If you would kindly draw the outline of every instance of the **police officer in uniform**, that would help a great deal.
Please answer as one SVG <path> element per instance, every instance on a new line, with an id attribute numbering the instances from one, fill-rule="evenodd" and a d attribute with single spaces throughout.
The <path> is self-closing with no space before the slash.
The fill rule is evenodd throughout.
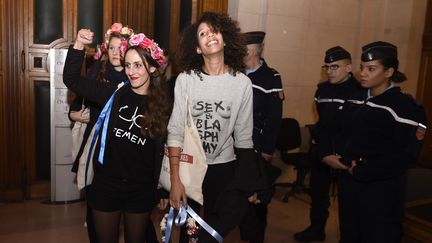
<path id="1" fill-rule="evenodd" d="M 264 161 L 269 181 L 269 183 L 273 183 L 280 174 L 280 169 L 271 165 L 271 163 L 282 118 L 282 103 L 284 99 L 284 95 L 280 75 L 277 71 L 269 67 L 261 56 L 263 49 L 263 41 L 265 36 L 265 32 L 260 31 L 246 32 L 246 38 L 248 53 L 244 60 L 246 68 L 245 73 L 251 79 L 253 88 L 253 113 L 254 123 L 253 140 L 255 148 L 261 156 Z M 249 242 L 260 243 L 264 242 L 264 236 L 267 223 L 267 205 L 271 197 L 267 200 L 263 200 L 258 193 L 258 204 L 250 204 L 249 212 L 243 220 L 240 226 L 240 231 L 242 240 L 248 240 Z"/>
<path id="2" fill-rule="evenodd" d="M 362 88 L 352 73 L 351 57 L 350 53 L 340 46 L 336 46 L 329 49 L 325 52 L 323 71 L 328 75 L 328 81 L 320 83 L 315 94 L 315 101 L 319 118 L 312 135 L 314 144 L 312 151 L 314 153 L 310 179 L 310 189 L 311 199 L 310 218 L 311 224 L 304 230 L 293 235 L 298 242 L 323 241 L 325 238 L 325 226 L 329 213 L 328 209 L 330 204 L 329 193 L 330 185 L 334 174 L 330 167 L 320 161 L 316 153 L 320 150 L 333 150 L 333 142 L 327 144 L 320 140 L 322 136 L 328 136 L 333 137 L 337 131 L 332 124 L 338 110 L 346 100 L 350 98 Z"/>
<path id="3" fill-rule="evenodd" d="M 378 41 L 363 46 L 361 60 L 360 84 L 367 89 L 346 102 L 340 111 L 339 126 L 341 131 L 335 141 L 336 152 L 327 151 L 328 155 L 323 158 L 323 162 L 338 170 L 339 206 L 341 243 L 364 243 L 401 242 L 406 184 L 406 169 L 415 162 L 419 154 L 426 129 L 426 116 L 422 107 L 414 101 L 412 97 L 401 92 L 400 88 L 394 85 L 406 80 L 405 75 L 398 71 L 399 62 L 397 56 L 397 47 L 387 42 Z"/>

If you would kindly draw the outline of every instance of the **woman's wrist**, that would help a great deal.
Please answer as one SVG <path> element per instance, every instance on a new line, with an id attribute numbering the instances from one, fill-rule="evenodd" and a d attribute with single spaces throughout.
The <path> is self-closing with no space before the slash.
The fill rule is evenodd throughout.
<path id="1" fill-rule="evenodd" d="M 170 176 L 171 185 L 172 184 L 180 183 L 181 181 L 179 176 L 178 173 L 172 173 Z"/>
<path id="2" fill-rule="evenodd" d="M 82 42 L 76 41 L 75 42 L 73 46 L 74 49 L 80 50 L 84 50 L 85 46 Z"/>

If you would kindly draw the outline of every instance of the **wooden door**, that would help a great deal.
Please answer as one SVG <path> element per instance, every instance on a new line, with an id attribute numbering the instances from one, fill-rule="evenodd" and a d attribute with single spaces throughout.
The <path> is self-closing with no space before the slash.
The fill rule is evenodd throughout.
<path id="1" fill-rule="evenodd" d="M 6 188 L 8 188 L 8 182 L 10 181 L 8 177 L 9 172 L 8 167 L 5 161 L 9 160 L 8 152 L 10 148 L 9 145 L 10 135 L 9 130 L 10 118 L 7 114 L 7 109 L 6 109 L 9 105 L 9 92 L 8 92 L 11 82 L 9 82 L 7 73 L 8 71 L 8 66 L 15 64 L 8 61 L 14 61 L 7 58 L 8 54 L 10 51 L 6 48 L 4 48 L 10 40 L 10 36 L 6 35 L 9 31 L 6 25 L 6 22 L 10 21 L 10 16 L 6 14 L 6 9 L 10 9 L 10 3 L 4 0 L 0 0 L 0 33 L 1 31 L 0 46 L 1 59 L 0 66 L 0 199 L 7 197 L 10 193 L 6 193 Z M 17 191 L 18 197 L 19 197 L 23 194 Z M 19 188 L 19 185 L 14 186 Z"/>
<path id="2" fill-rule="evenodd" d="M 22 101 L 24 112 L 18 115 L 23 122 L 20 136 L 24 152 L 22 160 L 25 166 L 25 170 L 23 175 L 26 186 L 25 198 L 38 198 L 50 196 L 50 169 L 51 165 L 50 134 L 50 79 L 48 53 L 51 48 L 67 48 L 72 42 L 74 26 L 76 25 L 73 14 L 77 12 L 77 1 L 71 0 L 46 0 L 42 1 L 28 0 L 24 0 L 23 10 L 23 44 L 21 52 L 22 63 L 21 68 L 23 75 L 21 82 L 21 88 L 18 95 Z"/>
<path id="3" fill-rule="evenodd" d="M 228 7 L 228 0 L 203 0 L 199 1 L 199 14 L 203 14 L 202 13 L 207 11 L 212 12 L 227 13 Z"/>
<path id="4" fill-rule="evenodd" d="M 418 165 L 425 167 L 432 168 L 432 0 L 428 0 L 427 6 L 427 10 L 425 24 L 425 29 L 423 37 L 423 46 L 422 50 L 421 63 L 419 75 L 419 79 L 417 91 L 417 98 L 423 105 L 426 111 L 428 119 L 428 128 L 423 144 L 422 152 L 418 161 Z"/>
<path id="5" fill-rule="evenodd" d="M 12 201 L 23 200 L 26 190 L 25 182 L 26 164 L 24 161 L 25 155 L 25 148 L 22 137 L 25 133 L 22 126 L 26 123 L 21 119 L 26 115 L 25 104 L 20 98 L 20 95 L 23 91 L 24 72 L 21 70 L 24 68 L 22 50 L 23 52 L 23 39 L 24 29 L 22 17 L 23 13 L 24 0 L 4 0 L 1 5 L 2 7 L 2 59 L 2 85 L 1 93 L 2 101 L 0 105 L 3 119 L 1 119 L 1 137 L 4 150 L 2 150 L 2 159 L 0 162 L 0 183 L 1 187 L 0 193 L 1 199 Z"/>

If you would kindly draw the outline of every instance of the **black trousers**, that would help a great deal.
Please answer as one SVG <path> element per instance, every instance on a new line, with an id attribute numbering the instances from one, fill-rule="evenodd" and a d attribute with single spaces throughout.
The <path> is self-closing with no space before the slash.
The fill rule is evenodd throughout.
<path id="1" fill-rule="evenodd" d="M 248 198 L 247 200 L 248 195 L 243 192 L 230 190 L 226 190 L 226 189 L 234 175 L 237 162 L 230 162 L 222 164 L 209 165 L 207 171 L 203 184 L 204 208 L 204 220 L 223 237 L 227 236 L 235 227 L 239 225 L 247 210 L 249 205 Z M 200 228 L 199 237 L 199 242 L 211 243 L 212 242 L 218 242 L 202 228 Z M 188 242 L 188 238 L 185 227 L 183 227 L 180 234 L 180 242 L 184 243 Z M 188 205 L 192 207 L 196 213 L 200 212 L 200 205 L 197 203 L 189 199 Z"/>
<path id="2" fill-rule="evenodd" d="M 267 224 L 267 220 L 268 204 L 263 204 L 249 204 L 249 208 L 244 218 L 239 226 L 241 239 L 248 241 L 251 243 L 263 243 L 265 238 L 265 232 Z"/>
<path id="3" fill-rule="evenodd" d="M 397 243 L 401 242 L 402 236 L 402 224 L 403 220 L 406 179 L 405 175 L 398 176 L 394 178 L 370 182 L 361 182 L 354 180 L 352 176 L 346 172 L 338 174 L 339 202 L 340 234 L 340 243 Z"/>
<path id="4" fill-rule="evenodd" d="M 265 233 L 267 225 L 267 219 L 268 205 L 270 202 L 273 195 L 273 188 L 269 189 L 269 190 L 265 192 L 265 195 L 258 193 L 258 197 L 262 202 L 259 204 L 250 204 L 247 212 L 240 225 L 239 226 L 241 239 L 245 241 L 249 241 L 251 243 L 263 243 L 265 239 Z M 277 167 L 272 165 L 271 162 L 266 161 L 262 160 L 261 162 L 263 163 L 267 177 L 269 185 L 273 185 L 276 180 L 281 174 L 281 169 Z M 268 197 L 265 199 L 261 196 Z"/>
<path id="5" fill-rule="evenodd" d="M 310 194 L 311 198 L 310 219 L 312 226 L 325 227 L 329 214 L 328 209 L 330 205 L 330 201 L 329 192 L 332 178 L 329 166 L 318 160 L 312 161 L 310 179 Z"/>

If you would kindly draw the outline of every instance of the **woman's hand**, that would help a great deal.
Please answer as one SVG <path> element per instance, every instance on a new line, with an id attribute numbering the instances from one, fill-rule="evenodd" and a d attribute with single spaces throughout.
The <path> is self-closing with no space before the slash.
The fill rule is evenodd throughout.
<path id="1" fill-rule="evenodd" d="M 90 29 L 80 29 L 77 34 L 76 40 L 74 45 L 73 47 L 74 49 L 83 50 L 85 46 L 86 45 L 90 44 L 93 42 L 93 38 L 94 34 Z"/>
<path id="2" fill-rule="evenodd" d="M 71 111 L 69 117 L 70 115 L 71 120 L 76 121 L 83 123 L 89 123 L 89 117 L 85 117 L 85 115 L 83 118 L 82 114 L 85 108 L 84 108 L 79 111 Z"/>
<path id="3" fill-rule="evenodd" d="M 255 193 L 249 197 L 248 196 L 248 201 L 253 204 L 257 204 L 261 203 L 260 198 L 259 200 L 257 192 L 253 192 Z"/>
<path id="4" fill-rule="evenodd" d="M 340 169 L 347 170 L 348 168 L 347 166 L 341 163 L 339 159 L 342 157 L 339 155 L 326 155 L 322 160 L 324 163 L 331 167 L 335 169 Z"/>
<path id="5" fill-rule="evenodd" d="M 266 161 L 271 161 L 273 158 L 273 154 L 269 154 L 262 152 L 261 153 L 261 157 Z"/>
<path id="6" fill-rule="evenodd" d="M 157 205 L 157 207 L 161 210 L 167 209 L 166 208 L 168 204 L 169 200 L 170 199 L 162 198 L 164 199 L 160 199 L 160 201 Z"/>
<path id="7" fill-rule="evenodd" d="M 352 176 L 353 174 L 353 170 L 356 166 L 357 165 L 357 161 L 356 160 L 352 160 L 352 162 L 351 166 L 348 170 L 348 171 Z"/>
<path id="8" fill-rule="evenodd" d="M 177 178 L 179 179 L 171 180 L 170 199 L 170 205 L 176 209 L 179 210 L 180 208 L 180 203 L 182 200 L 184 205 L 187 209 L 187 198 L 184 186 L 179 178 Z"/>

